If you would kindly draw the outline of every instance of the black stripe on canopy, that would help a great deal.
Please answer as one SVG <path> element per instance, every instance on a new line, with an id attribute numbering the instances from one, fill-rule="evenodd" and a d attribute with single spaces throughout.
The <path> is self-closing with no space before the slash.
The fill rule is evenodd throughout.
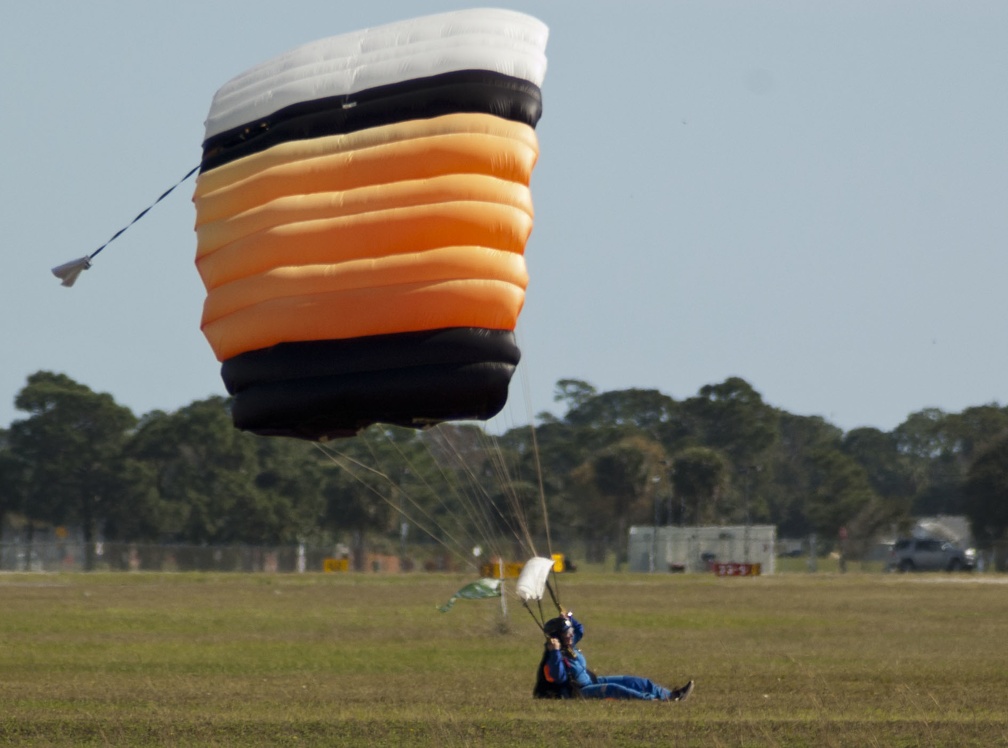
<path id="1" fill-rule="evenodd" d="M 486 113 L 535 127 L 542 113 L 541 91 L 538 86 L 526 80 L 486 70 L 467 70 L 436 75 L 373 88 L 349 95 L 323 98 L 291 105 L 260 119 L 212 136 L 204 141 L 201 170 L 206 171 L 284 142 L 352 132 L 408 120 L 430 118 L 455 113 Z"/>
<path id="2" fill-rule="evenodd" d="M 232 415 L 235 427 L 263 435 L 282 435 L 314 440 L 350 436 L 376 422 L 417 428 L 448 420 L 487 419 L 497 414 L 506 402 L 509 383 L 520 357 L 513 332 L 467 328 L 394 334 L 344 340 L 285 343 L 262 350 L 244 353 L 222 363 L 222 377 L 233 396 Z"/>

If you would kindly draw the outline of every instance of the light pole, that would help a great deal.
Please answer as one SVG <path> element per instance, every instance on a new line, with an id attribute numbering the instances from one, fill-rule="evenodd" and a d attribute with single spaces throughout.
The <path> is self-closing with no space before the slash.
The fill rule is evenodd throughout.
<path id="1" fill-rule="evenodd" d="M 653 574 L 656 570 L 657 546 L 658 529 L 660 518 L 660 497 L 661 493 L 658 488 L 658 485 L 661 481 L 661 475 L 652 475 L 651 480 L 653 494 L 654 512 L 654 523 L 653 527 L 651 548 L 649 562 L 649 572 Z"/>
<path id="2" fill-rule="evenodd" d="M 750 561 L 750 526 L 751 522 L 750 507 L 750 500 L 752 477 L 752 473 L 761 471 L 761 467 L 757 465 L 751 465 L 742 469 L 745 475 L 744 505 L 745 515 L 744 538 L 744 561 L 747 565 Z"/>

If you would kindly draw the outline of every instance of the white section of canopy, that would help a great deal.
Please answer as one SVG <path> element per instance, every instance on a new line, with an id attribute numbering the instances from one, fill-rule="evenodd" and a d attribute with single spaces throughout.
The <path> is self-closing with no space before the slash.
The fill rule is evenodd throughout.
<path id="1" fill-rule="evenodd" d="M 519 597 L 522 601 L 535 600 L 541 600 L 549 574 L 553 568 L 554 563 L 551 558 L 533 557 L 526 562 L 516 582 L 516 590 Z"/>
<path id="2" fill-rule="evenodd" d="M 215 93 L 205 125 L 206 138 L 264 117 L 289 105 L 334 96 L 345 96 L 374 87 L 461 70 L 488 70 L 529 81 L 541 87 L 546 71 L 545 49 L 549 30 L 539 19 L 518 12 L 500 9 L 472 9 L 417 18 L 345 34 L 306 44 L 254 67 L 232 79 Z"/>

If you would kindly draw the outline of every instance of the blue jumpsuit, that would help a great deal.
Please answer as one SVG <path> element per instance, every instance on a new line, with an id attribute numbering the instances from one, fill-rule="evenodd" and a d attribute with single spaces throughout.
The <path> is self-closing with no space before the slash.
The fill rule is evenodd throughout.
<path id="1" fill-rule="evenodd" d="M 559 685 L 562 695 L 567 698 L 577 695 L 585 698 L 661 700 L 670 700 L 670 691 L 648 679 L 635 676 L 594 676 L 588 669 L 584 654 L 572 647 L 573 655 L 562 650 L 547 650 L 543 670 L 543 674 L 547 682 Z M 582 639 L 584 631 L 582 624 L 571 617 L 574 646 Z"/>

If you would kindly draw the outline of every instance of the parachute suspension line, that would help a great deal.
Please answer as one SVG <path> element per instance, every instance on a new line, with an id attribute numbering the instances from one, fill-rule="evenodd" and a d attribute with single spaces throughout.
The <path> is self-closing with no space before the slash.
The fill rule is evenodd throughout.
<path id="1" fill-rule="evenodd" d="M 547 580 L 546 587 L 549 592 L 552 599 L 559 613 L 562 615 L 564 611 L 562 607 L 559 602 L 558 595 L 554 591 L 553 586 Z M 554 571 L 553 575 L 555 582 L 556 577 Z"/>
<path id="2" fill-rule="evenodd" d="M 531 411 L 531 397 L 529 383 L 525 368 L 523 367 L 521 373 L 521 378 L 527 413 L 527 417 L 534 457 L 539 491 L 539 495 L 547 545 L 547 551 L 552 558 L 553 553 L 548 513 L 546 504 L 543 474 L 537 440 L 534 416 Z"/>
<path id="3" fill-rule="evenodd" d="M 350 467 L 350 465 L 378 476 L 391 484 L 391 480 L 382 472 L 364 464 L 345 454 L 328 452 L 321 444 L 315 443 L 316 448 L 334 464 L 373 494 L 394 508 L 398 509 L 387 497 L 367 482 Z M 444 542 L 428 531 L 419 523 L 414 523 L 430 535 L 433 539 L 445 546 L 447 550 L 454 553 L 455 551 L 449 547 Z"/>
<path id="4" fill-rule="evenodd" d="M 489 442 L 494 446 L 490 454 L 496 457 L 497 468 L 505 494 L 510 501 L 513 514 L 518 518 L 527 542 L 527 549 L 532 556 L 538 555 L 528 522 L 525 510 L 520 494 L 514 490 L 514 483 L 511 479 L 504 459 L 504 455 L 497 437 L 488 435 Z"/>
<path id="5" fill-rule="evenodd" d="M 491 499 L 491 504 L 501 518 L 511 529 L 517 543 L 529 555 L 536 555 L 534 544 L 529 528 L 526 516 L 518 492 L 514 490 L 514 483 L 509 475 L 500 445 L 495 438 L 483 432 L 482 439 L 485 451 L 488 457 L 489 463 L 497 479 L 500 491 L 510 509 L 510 516 L 513 520 L 506 517 L 498 506 Z"/>
<path id="6" fill-rule="evenodd" d="M 469 497 L 465 491 L 459 491 L 456 483 L 444 469 L 444 459 L 434 454 L 429 441 L 421 436 L 421 442 L 425 447 L 444 478 L 445 483 L 457 499 L 460 507 L 464 510 L 483 543 L 503 560 L 504 554 L 497 548 L 491 519 L 486 508 L 487 503 L 496 510 L 506 525 L 506 520 L 495 505 L 458 450 L 447 437 L 447 432 L 439 427 L 426 432 L 435 438 L 439 438 L 442 445 L 442 451 L 448 450 L 466 475 L 475 491 L 486 498 L 482 502 Z M 438 503 L 450 515 L 453 511 L 441 497 L 443 492 L 436 491 L 424 477 L 422 470 L 417 470 L 396 441 L 392 439 L 388 430 L 382 429 L 381 433 L 418 480 L 429 490 L 431 495 L 438 498 Z M 437 528 L 449 536 L 460 550 L 448 549 L 468 565 L 474 566 L 468 550 L 417 502 L 399 487 L 404 497 Z M 381 462 L 366 431 L 361 437 L 361 441 L 368 449 L 376 465 Z M 418 524 L 418 528 L 434 538 L 433 533 Z M 382 476 L 393 484 L 386 471 Z M 406 520 L 410 519 L 404 512 L 400 512 Z M 502 609 L 507 605 L 503 600 Z"/>
<path id="7" fill-rule="evenodd" d="M 170 187 L 164 192 L 152 203 L 138 214 L 131 222 L 119 230 L 108 240 L 102 245 L 88 256 L 87 259 L 91 260 L 113 241 L 115 240 L 128 229 L 142 218 L 156 205 L 187 180 L 200 169 L 200 165 L 198 164 L 176 183 Z"/>
<path id="8" fill-rule="evenodd" d="M 481 535 L 482 540 L 492 552 L 502 556 L 501 549 L 497 547 L 497 543 L 493 529 L 495 524 L 488 506 L 500 515 L 489 494 L 475 475 L 458 450 L 448 437 L 448 429 L 439 426 L 425 433 L 425 442 L 434 462 L 438 465 L 447 484 L 451 486 L 457 499 L 466 512 L 468 518 Z M 460 489 L 444 470 L 442 459 L 435 455 L 432 446 L 440 447 L 440 452 L 448 452 L 468 480 L 469 485 L 474 493 L 483 497 L 483 501 L 470 497 L 466 491 Z"/>
<path id="9" fill-rule="evenodd" d="M 540 630 L 545 634 L 544 626 L 545 624 L 545 620 L 540 621 L 536 616 L 533 610 L 528 605 L 527 601 L 523 600 L 522 603 L 524 608 L 528 611 L 530 615 L 533 619 Z M 540 616 L 541 614 L 541 608 L 540 610 Z"/>
<path id="10" fill-rule="evenodd" d="M 421 441 L 451 492 L 468 519 L 479 534 L 482 542 L 493 552 L 497 552 L 491 529 L 492 524 L 484 506 L 467 495 L 465 491 L 460 489 L 452 474 L 447 473 L 442 460 L 434 452 L 426 434 L 421 437 Z M 452 508 L 441 498 L 442 492 L 435 491 L 421 472 L 414 469 L 414 473 L 423 483 L 433 496 L 438 497 L 439 504 L 448 514 L 452 513 Z M 408 465 L 413 466 L 397 444 L 389 438 L 391 445 Z M 471 483 L 478 492 L 480 487 L 470 473 Z M 432 431 L 430 436 L 435 437 L 439 432 Z M 460 457 L 456 457 L 463 466 Z M 388 437 L 389 432 L 383 432 Z"/>
<path id="11" fill-rule="evenodd" d="M 433 432 L 441 441 L 444 447 L 449 450 L 460 468 L 468 477 L 471 484 L 484 498 L 484 503 L 478 505 L 483 515 L 483 532 L 488 542 L 493 535 L 492 528 L 494 523 L 488 515 L 487 505 L 495 513 L 502 526 L 509 530 L 519 545 L 526 549 L 525 544 L 518 529 L 493 500 L 460 452 L 457 446 L 448 436 L 445 430 L 440 428 Z M 515 517 L 518 524 L 523 524 L 523 517 L 521 512 L 515 512 Z M 501 483 L 506 487 L 506 481 Z M 498 554 L 503 557 L 503 553 Z"/>
<path id="12" fill-rule="evenodd" d="M 412 496 L 388 476 L 386 471 L 385 476 L 391 485 L 397 488 L 416 510 L 432 523 L 435 528 L 443 533 L 455 546 L 454 550 L 438 538 L 434 533 L 415 521 L 403 512 L 400 507 L 392 505 L 406 520 L 414 522 L 420 530 L 441 543 L 445 548 L 458 557 L 468 566 L 475 567 L 464 539 L 460 541 L 434 517 Z M 381 428 L 381 433 L 392 446 L 414 476 L 419 478 L 434 497 L 440 496 L 422 476 L 422 471 L 417 470 L 394 440 L 390 436 L 388 430 Z M 368 433 L 364 432 L 360 437 L 361 441 L 367 448 L 376 464 L 380 464 L 381 460 L 375 450 L 375 445 L 370 439 Z M 442 508 L 450 512 L 449 508 L 439 497 L 439 502 Z"/>
<path id="13" fill-rule="evenodd" d="M 535 424 L 530 421 L 529 426 L 533 450 L 534 459 L 535 459 L 540 501 L 544 525 L 544 531 L 546 536 L 547 548 L 548 553 L 552 556 L 553 553 L 548 512 L 545 497 L 545 492 L 540 459 L 540 454 L 538 448 Z"/>
<path id="14" fill-rule="evenodd" d="M 526 368 L 522 366 L 520 374 L 527 414 L 527 419 L 533 451 L 533 455 L 535 462 L 541 508 L 547 545 L 547 551 L 552 559 L 553 553 L 548 511 L 546 502 L 542 468 L 538 446 L 534 415 L 531 408 L 531 398 L 530 387 Z M 559 590 L 559 581 L 555 568 L 551 573 L 558 593 Z M 554 595 L 552 587 L 547 584 L 561 614 L 564 612 L 557 601 L 558 595 Z"/>
<path id="15" fill-rule="evenodd" d="M 363 464 L 351 457 L 337 452 L 333 453 L 328 451 L 319 443 L 315 443 L 316 448 L 324 454 L 327 458 L 359 483 L 402 515 L 419 529 L 445 548 L 448 552 L 458 556 L 471 565 L 468 555 L 457 548 L 452 548 L 446 541 L 439 537 L 415 518 L 408 515 L 398 506 L 382 493 L 361 478 L 347 463 L 368 472 L 375 474 L 394 486 L 394 482 L 385 474 L 380 471 Z M 415 503 L 408 495 L 404 493 L 411 504 Z M 458 545 L 458 541 L 449 535 L 450 539 Z M 423 514 L 423 509 L 418 506 L 418 510 Z M 339 458 L 345 461 L 341 463 Z"/>

